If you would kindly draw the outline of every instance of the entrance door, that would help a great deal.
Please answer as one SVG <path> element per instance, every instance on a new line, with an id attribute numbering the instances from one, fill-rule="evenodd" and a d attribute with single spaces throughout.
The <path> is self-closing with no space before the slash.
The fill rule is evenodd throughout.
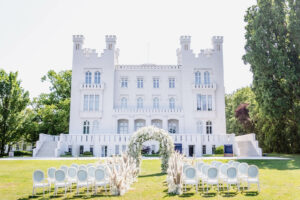
<path id="1" fill-rule="evenodd" d="M 193 157 L 194 155 L 194 145 L 189 145 L 189 157 Z"/>
<path id="2" fill-rule="evenodd" d="M 107 157 L 107 146 L 105 145 L 101 147 L 101 156 L 103 157 Z"/>
<path id="3" fill-rule="evenodd" d="M 180 153 L 182 153 L 182 144 L 180 143 L 176 143 L 174 144 L 175 148 L 174 147 L 175 151 L 176 151 Z"/>

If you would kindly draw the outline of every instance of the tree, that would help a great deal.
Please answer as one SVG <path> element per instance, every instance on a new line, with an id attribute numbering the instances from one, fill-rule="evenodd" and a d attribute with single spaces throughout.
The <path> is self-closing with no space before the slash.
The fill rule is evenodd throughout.
<path id="1" fill-rule="evenodd" d="M 269 151 L 284 152 L 300 152 L 300 123 L 299 119 L 300 99 L 300 46 L 299 40 L 300 30 L 300 0 L 258 0 L 256 5 L 249 8 L 245 16 L 246 28 L 246 32 L 245 37 L 247 41 L 245 47 L 246 53 L 243 57 L 244 62 L 249 64 L 253 75 L 253 81 L 252 88 L 258 104 L 259 115 L 265 123 L 260 125 L 263 138 L 261 138 Z"/>
<path id="2" fill-rule="evenodd" d="M 6 73 L 2 68 L 0 71 L 0 156 L 3 156 L 5 152 L 5 146 L 10 145 L 14 142 L 18 141 L 21 136 L 21 130 L 23 125 L 24 119 L 24 111 L 30 101 L 28 92 L 24 90 L 21 86 L 21 81 L 17 79 L 19 74 L 15 72 Z"/>

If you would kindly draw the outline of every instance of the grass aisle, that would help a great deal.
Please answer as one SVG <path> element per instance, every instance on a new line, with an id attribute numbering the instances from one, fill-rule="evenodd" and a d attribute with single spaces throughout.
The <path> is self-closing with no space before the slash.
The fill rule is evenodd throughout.
<path id="1" fill-rule="evenodd" d="M 51 199 L 116 199 L 133 200 L 182 199 L 235 199 L 266 200 L 278 199 L 291 200 L 300 200 L 300 155 L 292 156 L 293 160 L 245 160 L 250 164 L 256 164 L 260 169 L 260 175 L 261 193 L 257 195 L 255 184 L 252 188 L 252 192 L 246 193 L 235 193 L 235 190 L 231 190 L 229 197 L 223 192 L 217 194 L 214 190 L 207 195 L 202 192 L 196 194 L 194 189 L 190 189 L 181 196 L 171 196 L 167 194 L 167 187 L 165 181 L 166 175 L 160 173 L 160 160 L 144 160 L 142 163 L 142 172 L 138 179 L 138 182 L 134 183 L 131 190 L 121 197 L 112 197 L 109 193 L 105 194 L 103 190 L 99 195 L 94 196 L 81 190 L 79 197 L 75 195 L 75 188 L 65 196 L 63 190 L 58 190 L 60 191 L 57 197 L 51 196 Z M 38 190 L 38 196 L 31 198 L 32 188 L 32 174 L 35 169 L 40 169 L 46 172 L 47 168 L 52 166 L 57 168 L 63 165 L 70 165 L 73 163 L 81 164 L 86 163 L 96 162 L 96 160 L 66 160 L 48 161 L 38 160 L 30 161 L 26 160 L 18 161 L 0 161 L 0 200 L 21 199 L 43 199 L 41 190 Z M 47 192 L 44 199 L 49 199 L 49 195 Z M 51 194 L 53 196 L 53 188 Z"/>

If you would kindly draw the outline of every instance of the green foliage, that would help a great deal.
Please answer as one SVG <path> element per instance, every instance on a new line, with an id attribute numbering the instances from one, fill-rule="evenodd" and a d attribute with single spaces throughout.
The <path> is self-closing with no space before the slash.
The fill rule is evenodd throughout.
<path id="1" fill-rule="evenodd" d="M 268 151 L 283 152 L 300 152 L 300 56 L 300 0 L 260 0 L 257 5 L 250 7 L 245 15 L 246 29 L 245 37 L 247 41 L 245 47 L 246 53 L 243 57 L 244 61 L 250 65 L 253 76 L 253 83 L 252 88 L 256 98 L 259 112 L 256 116 L 261 120 L 257 122 L 257 126 L 261 131 L 259 135 L 260 140 Z"/>
<path id="2" fill-rule="evenodd" d="M 83 152 L 83 154 L 80 154 L 80 157 L 92 157 L 93 156 L 92 152 L 88 151 L 84 151 L 86 152 Z"/>
<path id="3" fill-rule="evenodd" d="M 214 154 L 224 154 L 224 146 L 222 145 L 220 146 L 218 146 L 215 150 Z"/>
<path id="4" fill-rule="evenodd" d="M 27 156 L 32 157 L 32 151 L 14 151 L 14 156 L 16 157 L 20 157 Z"/>
<path id="5" fill-rule="evenodd" d="M 22 130 L 24 122 L 25 109 L 29 102 L 29 93 L 21 87 L 21 82 L 18 78 L 18 72 L 12 72 L 6 73 L 4 70 L 0 69 L 0 156 L 4 156 L 5 145 L 11 145 L 19 140 L 22 134 Z"/>

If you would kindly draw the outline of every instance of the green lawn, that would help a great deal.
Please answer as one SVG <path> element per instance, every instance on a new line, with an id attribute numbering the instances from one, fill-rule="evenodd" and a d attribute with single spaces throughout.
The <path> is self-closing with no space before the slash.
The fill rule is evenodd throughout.
<path id="1" fill-rule="evenodd" d="M 216 193 L 215 190 L 211 191 L 206 195 L 202 192 L 196 194 L 194 189 L 190 189 L 181 196 L 173 196 L 167 194 L 167 187 L 165 183 L 166 176 L 160 173 L 160 160 L 144 160 L 142 163 L 142 172 L 137 182 L 132 185 L 132 190 L 128 191 L 123 197 L 113 197 L 108 194 L 105 195 L 103 190 L 100 195 L 94 196 L 85 193 L 81 189 L 81 194 L 76 197 L 75 192 L 69 193 L 64 197 L 63 190 L 56 197 L 51 196 L 52 199 L 108 199 L 108 198 L 133 200 L 140 199 L 188 199 L 256 199 L 269 200 L 273 199 L 292 200 L 300 199 L 300 155 L 289 156 L 293 159 L 291 160 L 244 160 L 250 164 L 256 164 L 260 169 L 260 173 L 261 193 L 257 194 L 255 184 L 252 188 L 252 192 L 244 193 L 240 192 L 236 194 L 234 189 L 230 191 L 229 195 L 224 192 Z M 43 160 L 25 161 L 0 161 L 0 199 L 6 200 L 13 199 L 43 199 L 41 192 L 43 190 L 38 190 L 38 195 L 31 198 L 32 188 L 32 174 L 35 169 L 43 169 L 46 173 L 47 168 L 52 166 L 57 167 L 64 164 L 69 165 L 73 163 L 88 163 L 97 161 L 85 160 L 44 161 Z M 49 194 L 45 194 L 45 199 L 49 199 Z"/>

